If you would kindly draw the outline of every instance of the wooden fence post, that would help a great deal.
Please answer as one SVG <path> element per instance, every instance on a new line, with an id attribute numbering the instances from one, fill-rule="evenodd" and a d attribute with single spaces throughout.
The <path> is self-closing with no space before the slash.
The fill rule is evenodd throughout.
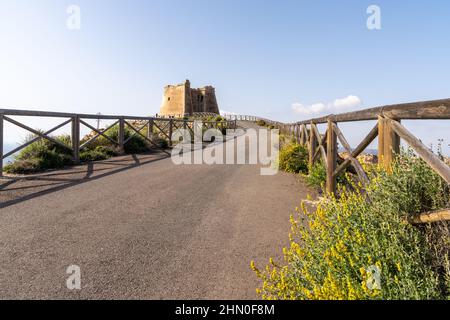
<path id="1" fill-rule="evenodd" d="M 169 134 L 168 132 L 169 140 L 169 145 L 171 148 L 172 144 L 172 140 L 173 126 L 173 120 L 171 120 L 173 119 L 169 120 Z"/>
<path id="2" fill-rule="evenodd" d="M 299 134 L 299 140 L 301 145 L 303 146 L 304 144 L 304 131 L 303 126 L 304 126 L 303 124 L 299 126 L 300 133 Z"/>
<path id="3" fill-rule="evenodd" d="M 326 186 L 327 192 L 335 194 L 336 192 L 336 177 L 334 173 L 336 169 L 337 155 L 337 137 L 333 127 L 334 121 L 330 118 L 328 119 L 327 148 L 327 177 Z"/>
<path id="4" fill-rule="evenodd" d="M 0 177 L 3 176 L 3 156 L 4 152 L 3 147 L 3 143 L 4 125 L 3 114 L 0 114 Z"/>
<path id="5" fill-rule="evenodd" d="M 73 117 L 72 118 L 72 130 L 71 137 L 73 153 L 73 162 L 75 163 L 79 163 L 80 159 L 79 152 L 80 154 L 80 120 L 79 116 L 75 116 Z"/>
<path id="6" fill-rule="evenodd" d="M 385 130 L 385 120 L 382 116 L 378 116 L 378 160 L 379 164 L 384 164 L 384 144 L 385 140 L 384 136 Z"/>
<path id="7" fill-rule="evenodd" d="M 119 135 L 118 140 L 119 138 L 118 144 L 119 142 L 119 152 L 122 154 L 126 153 L 125 152 L 124 148 L 125 130 L 125 119 L 122 117 L 120 117 L 119 120 Z"/>
<path id="8" fill-rule="evenodd" d="M 310 124 L 309 140 L 310 138 L 309 145 L 310 145 L 309 152 L 309 165 L 312 167 L 314 164 L 314 156 L 316 152 L 316 136 L 314 133 L 314 127 L 313 129 L 314 124 L 312 121 Z"/>
<path id="9" fill-rule="evenodd" d="M 385 127 L 385 131 L 384 135 L 385 139 L 384 148 L 384 157 L 385 165 L 386 169 L 390 172 L 392 168 L 392 164 L 394 160 L 396 155 L 399 154 L 400 150 L 400 138 L 395 132 L 391 124 L 387 121 Z"/>
<path id="10" fill-rule="evenodd" d="M 383 167 L 389 172 L 391 171 L 391 167 L 396 155 L 400 152 L 400 137 L 396 134 L 394 130 L 390 124 L 385 118 L 380 116 L 378 121 L 379 125 L 379 136 L 378 155 L 380 163 L 382 163 Z"/>
<path id="11" fill-rule="evenodd" d="M 152 119 L 150 119 L 147 126 L 147 137 L 148 139 L 152 139 L 153 133 L 153 124 L 154 120 Z"/>

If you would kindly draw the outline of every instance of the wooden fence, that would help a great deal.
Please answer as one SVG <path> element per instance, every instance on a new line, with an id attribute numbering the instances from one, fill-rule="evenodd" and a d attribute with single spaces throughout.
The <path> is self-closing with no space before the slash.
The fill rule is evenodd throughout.
<path id="1" fill-rule="evenodd" d="M 124 150 L 124 146 L 136 135 L 140 136 L 150 144 L 158 147 L 158 145 L 154 140 L 156 135 L 168 140 L 170 147 L 172 144 L 172 133 L 176 130 L 181 128 L 190 130 L 193 135 L 195 120 L 190 120 L 174 118 L 128 116 L 81 114 L 39 111 L 0 109 L 0 176 L 2 175 L 3 169 L 3 160 L 21 150 L 27 146 L 42 139 L 46 139 L 72 152 L 74 163 L 78 163 L 80 159 L 80 152 L 96 140 L 101 136 L 117 146 L 122 153 Z M 5 153 L 3 148 L 4 126 L 5 121 L 24 129 L 33 134 L 35 137 L 11 151 Z M 62 118 L 64 121 L 56 126 L 44 132 L 32 128 L 11 117 L 13 116 L 26 117 Z M 51 134 L 57 130 L 69 124 L 71 125 L 71 145 L 67 145 L 52 137 Z M 228 121 L 221 122 L 209 121 L 202 121 L 203 128 L 214 128 L 218 129 L 229 128 L 236 128 L 236 120 Z M 100 120 L 111 120 L 114 122 L 104 129 L 97 129 L 86 121 L 91 119 Z M 83 125 L 96 134 L 81 144 L 80 129 Z M 105 134 L 115 126 L 118 126 L 118 137 L 117 141 Z M 125 131 L 128 126 L 132 134 L 125 139 Z M 147 127 L 147 136 L 141 132 Z"/>
<path id="2" fill-rule="evenodd" d="M 383 166 L 389 171 L 396 154 L 400 151 L 400 140 L 403 139 L 417 154 L 421 158 L 450 185 L 450 167 L 409 131 L 406 127 L 401 124 L 401 120 L 450 120 L 450 99 L 430 101 L 392 105 L 373 108 L 352 112 L 312 119 L 289 124 L 277 122 L 262 118 L 256 118 L 256 120 L 263 120 L 268 124 L 280 129 L 280 133 L 288 134 L 294 137 L 298 143 L 307 147 L 309 155 L 309 164 L 312 165 L 321 158 L 326 166 L 327 177 L 326 182 L 326 190 L 331 193 L 336 193 L 336 177 L 351 165 L 359 180 L 363 185 L 369 182 L 368 176 L 357 158 L 378 136 L 378 157 Z M 339 123 L 364 121 L 376 120 L 377 124 L 373 127 L 365 138 L 360 142 L 356 148 L 352 149 L 339 127 Z M 450 209 L 446 209 L 435 212 L 424 213 L 410 218 L 411 223 L 421 223 L 445 220 L 450 220 Z M 338 140 L 349 156 L 343 160 L 338 153 Z M 327 128 L 325 132 L 320 134 L 317 124 L 326 124 Z M 450 135 L 450 125 L 448 131 Z"/>
<path id="3" fill-rule="evenodd" d="M 263 119 L 255 116 L 245 115 L 244 115 L 225 114 L 224 117 L 224 118 L 229 120 L 246 121 L 256 121 L 261 119 Z"/>

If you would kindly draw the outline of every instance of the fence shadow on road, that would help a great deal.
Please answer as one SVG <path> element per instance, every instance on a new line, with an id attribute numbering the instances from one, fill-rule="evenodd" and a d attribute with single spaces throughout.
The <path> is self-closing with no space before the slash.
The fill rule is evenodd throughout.
<path id="1" fill-rule="evenodd" d="M 153 152 L 140 155 L 133 155 L 108 159 L 108 160 L 92 162 L 74 167 L 69 167 L 65 169 L 36 175 L 13 177 L 3 177 L 0 181 L 0 209 L 4 208 L 35 198 L 88 182 L 93 181 L 134 168 L 171 157 L 167 153 L 159 152 Z"/>

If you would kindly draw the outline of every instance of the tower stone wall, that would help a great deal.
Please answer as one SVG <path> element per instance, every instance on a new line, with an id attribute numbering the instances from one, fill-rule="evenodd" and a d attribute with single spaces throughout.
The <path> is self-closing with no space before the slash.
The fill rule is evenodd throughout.
<path id="1" fill-rule="evenodd" d="M 160 110 L 160 115 L 165 116 L 177 116 L 192 115 L 193 113 L 206 112 L 219 114 L 219 110 L 214 87 L 210 86 L 206 86 L 201 88 L 191 88 L 189 80 L 186 80 L 183 84 L 175 85 L 169 85 L 164 88 L 164 92 Z"/>

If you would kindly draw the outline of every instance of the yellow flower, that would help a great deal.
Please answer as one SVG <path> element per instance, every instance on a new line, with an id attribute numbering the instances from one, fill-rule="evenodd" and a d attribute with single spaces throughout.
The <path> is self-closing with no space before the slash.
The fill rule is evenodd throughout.
<path id="1" fill-rule="evenodd" d="M 257 273 L 259 273 L 259 271 L 256 266 L 254 261 L 252 260 L 250 264 L 250 266 L 252 270 L 253 271 Z"/>
<path id="2" fill-rule="evenodd" d="M 364 277 L 366 273 L 366 272 L 365 268 L 361 267 L 360 270 L 361 276 L 363 276 Z"/>
<path id="3" fill-rule="evenodd" d="M 269 263 L 273 266 L 276 266 L 272 257 L 269 259 Z"/>

